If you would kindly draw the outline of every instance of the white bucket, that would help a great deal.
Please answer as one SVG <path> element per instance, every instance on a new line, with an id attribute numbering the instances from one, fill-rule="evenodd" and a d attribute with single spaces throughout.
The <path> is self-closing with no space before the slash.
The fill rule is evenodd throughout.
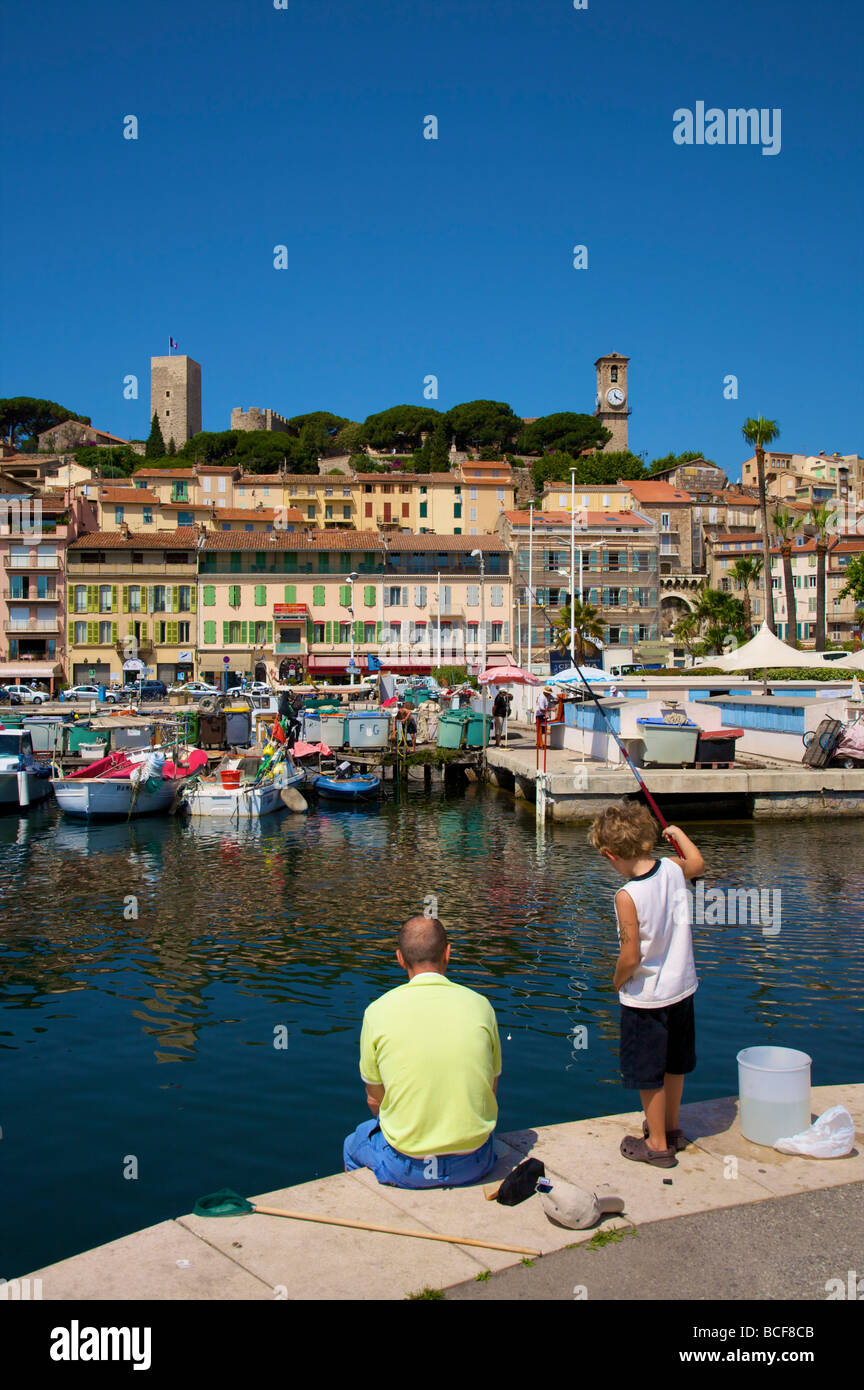
<path id="1" fill-rule="evenodd" d="M 754 1143 L 771 1146 L 780 1138 L 792 1136 L 808 1128 L 811 1120 L 810 1076 L 811 1058 L 801 1051 L 772 1046 L 759 1046 L 745 1049 L 738 1053 L 739 1074 L 740 1126 L 742 1135 Z"/>

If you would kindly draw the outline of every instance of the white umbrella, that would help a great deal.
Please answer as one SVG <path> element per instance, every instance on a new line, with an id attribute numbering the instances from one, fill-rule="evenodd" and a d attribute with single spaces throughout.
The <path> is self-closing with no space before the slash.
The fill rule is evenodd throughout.
<path id="1" fill-rule="evenodd" d="M 614 684 L 616 679 L 598 668 L 590 667 L 570 667 L 547 678 L 545 685 L 552 685 L 566 683 L 577 682 L 581 679 L 593 683 Z"/>
<path id="2" fill-rule="evenodd" d="M 802 651 L 788 645 L 771 632 L 764 622 L 756 636 L 744 645 L 729 653 L 705 658 L 692 669 L 697 670 L 701 667 L 710 667 L 732 672 L 773 668 L 830 668 L 834 663 L 824 662 L 822 654 L 811 651 Z"/>

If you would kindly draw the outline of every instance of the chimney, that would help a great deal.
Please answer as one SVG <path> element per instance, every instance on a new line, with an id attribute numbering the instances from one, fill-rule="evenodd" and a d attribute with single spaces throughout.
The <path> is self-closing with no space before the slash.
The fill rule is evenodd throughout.
<path id="1" fill-rule="evenodd" d="M 128 523 L 124 522 L 119 522 L 119 529 L 123 538 L 127 540 L 130 538 L 130 531 Z"/>

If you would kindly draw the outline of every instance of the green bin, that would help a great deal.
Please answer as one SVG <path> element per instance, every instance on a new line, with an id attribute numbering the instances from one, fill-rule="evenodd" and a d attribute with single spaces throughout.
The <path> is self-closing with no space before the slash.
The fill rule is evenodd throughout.
<path id="1" fill-rule="evenodd" d="M 462 711 L 450 711 L 441 714 L 438 725 L 437 746 L 441 748 L 456 749 L 461 747 L 466 720 Z"/>
<path id="2" fill-rule="evenodd" d="M 485 741 L 488 746 L 489 737 L 490 716 L 472 711 L 468 713 L 466 723 L 466 746 L 470 748 L 481 748 L 484 744 L 484 718 L 486 722 L 486 734 Z"/>
<path id="3" fill-rule="evenodd" d="M 110 730 L 92 730 L 87 724 L 79 723 L 67 727 L 67 751 L 71 754 L 76 754 L 82 745 L 101 743 L 107 750 L 110 742 Z"/>

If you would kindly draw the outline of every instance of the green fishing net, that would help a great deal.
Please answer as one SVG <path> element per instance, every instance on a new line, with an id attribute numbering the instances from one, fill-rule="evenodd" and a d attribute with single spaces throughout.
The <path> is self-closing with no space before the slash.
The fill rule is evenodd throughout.
<path id="1" fill-rule="evenodd" d="M 216 1192 L 197 1199 L 193 1208 L 193 1214 L 203 1217 L 227 1217 L 254 1211 L 253 1205 L 231 1189 L 224 1188 Z"/>

